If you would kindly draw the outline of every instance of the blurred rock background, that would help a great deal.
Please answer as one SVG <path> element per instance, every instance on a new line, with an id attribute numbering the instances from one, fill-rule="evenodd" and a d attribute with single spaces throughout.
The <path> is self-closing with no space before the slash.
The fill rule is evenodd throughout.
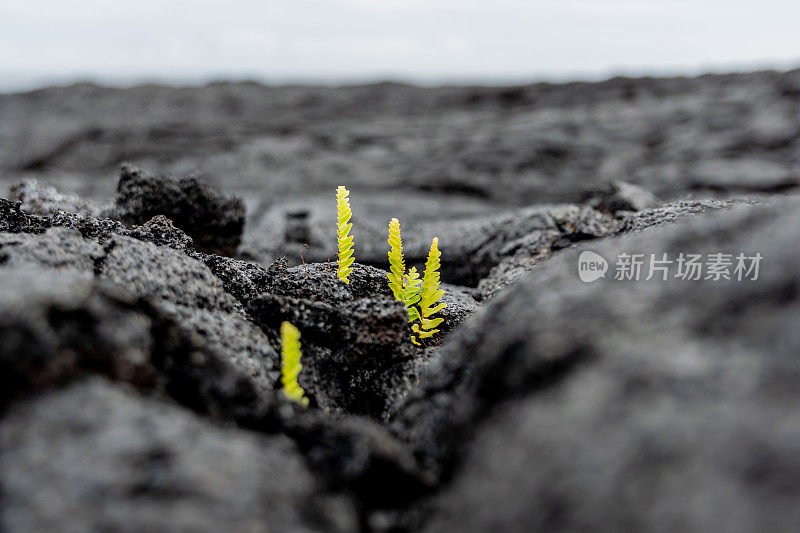
<path id="1" fill-rule="evenodd" d="M 800 182 L 800 70 L 676 78 L 616 78 L 597 83 L 539 84 L 504 87 L 455 87 L 421 88 L 395 83 L 337 87 L 290 86 L 272 87 L 254 83 L 223 83 L 181 88 L 151 85 L 116 90 L 86 83 L 0 96 L 0 191 L 25 178 L 34 178 L 90 199 L 103 200 L 113 197 L 120 164 L 127 161 L 148 169 L 182 175 L 200 173 L 205 181 L 227 193 L 243 196 L 248 211 L 245 242 L 255 257 L 274 259 L 275 239 L 317 243 L 310 257 L 322 261 L 331 252 L 325 229 L 331 222 L 331 199 L 334 188 L 342 183 L 351 189 L 357 226 L 364 240 L 378 241 L 391 215 L 405 223 L 470 218 L 528 204 L 577 202 L 608 181 L 620 180 L 640 186 L 662 199 L 755 196 L 792 191 Z"/>

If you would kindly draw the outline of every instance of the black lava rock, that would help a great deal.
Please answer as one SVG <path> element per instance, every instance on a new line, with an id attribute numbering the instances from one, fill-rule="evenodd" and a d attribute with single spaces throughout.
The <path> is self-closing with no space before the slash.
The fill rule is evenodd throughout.
<path id="1" fill-rule="evenodd" d="M 233 256 L 240 243 L 245 221 L 245 207 L 242 199 L 226 197 L 202 183 L 197 177 L 192 176 L 178 179 L 167 175 L 158 176 L 126 164 L 121 169 L 115 206 L 109 215 L 129 225 L 140 225 L 159 215 L 165 215 L 176 226 L 192 237 L 198 250 L 221 255 Z"/>

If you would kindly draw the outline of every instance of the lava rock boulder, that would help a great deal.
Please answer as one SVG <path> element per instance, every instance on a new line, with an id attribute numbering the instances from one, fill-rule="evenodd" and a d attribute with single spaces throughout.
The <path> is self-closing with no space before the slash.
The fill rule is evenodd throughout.
<path id="1" fill-rule="evenodd" d="M 230 256 L 235 253 L 240 243 L 245 221 L 245 206 L 241 199 L 224 196 L 201 182 L 196 176 L 177 178 L 167 175 L 156 175 L 126 164 L 122 166 L 114 209 L 109 212 L 110 216 L 128 225 L 141 225 L 160 214 L 170 219 L 174 225 L 183 230 L 194 240 L 195 247 L 200 251 Z"/>
<path id="2" fill-rule="evenodd" d="M 616 281 L 614 274 L 588 284 L 577 277 L 578 257 L 585 247 L 562 252 L 471 318 L 444 349 L 437 363 L 421 376 L 421 387 L 411 394 L 395 423 L 418 457 L 451 481 L 437 499 L 428 531 L 579 531 L 599 528 L 614 531 L 794 531 L 800 515 L 795 503 L 800 495 L 800 358 L 800 338 L 796 326 L 800 317 L 800 243 L 795 229 L 800 225 L 800 204 L 795 198 L 761 206 L 747 206 L 690 217 L 677 223 L 591 244 L 591 250 L 610 261 L 622 254 L 700 253 L 705 257 L 718 253 L 762 255 L 758 278 L 707 278 L 688 280 L 674 277 Z"/>

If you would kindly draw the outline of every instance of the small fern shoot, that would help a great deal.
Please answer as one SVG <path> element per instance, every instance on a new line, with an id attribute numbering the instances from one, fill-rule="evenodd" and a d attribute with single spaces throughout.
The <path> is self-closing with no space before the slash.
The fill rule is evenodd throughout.
<path id="1" fill-rule="evenodd" d="M 405 268 L 399 222 L 397 218 L 391 218 L 389 225 L 389 237 L 387 242 L 390 246 L 388 257 L 390 266 L 390 270 L 388 274 L 388 285 L 397 300 L 403 301 L 403 295 Z"/>
<path id="2" fill-rule="evenodd" d="M 283 321 L 280 327 L 282 360 L 281 378 L 282 388 L 284 395 L 293 401 L 307 407 L 309 403 L 309 399 L 305 396 L 305 392 L 299 384 L 297 379 L 302 368 L 300 361 L 301 357 L 300 331 L 288 321 Z"/>
<path id="3" fill-rule="evenodd" d="M 343 186 L 337 187 L 337 232 L 338 254 L 338 263 L 337 274 L 339 279 L 349 284 L 348 276 L 353 270 L 351 266 L 354 261 L 353 252 L 353 236 L 349 234 L 353 224 L 349 222 L 351 217 L 351 211 L 348 198 L 350 192 Z"/>
<path id="4" fill-rule="evenodd" d="M 419 311 L 415 306 L 420 300 L 420 285 L 422 282 L 416 269 L 416 267 L 412 267 L 407 275 L 403 276 L 403 286 L 400 301 L 406 306 L 409 316 L 409 322 L 413 322 L 420 319 Z"/>
<path id="5" fill-rule="evenodd" d="M 412 324 L 412 331 L 417 335 L 412 337 L 412 341 L 419 346 L 419 339 L 428 338 L 439 331 L 437 327 L 443 322 L 443 318 L 433 318 L 434 314 L 445 308 L 447 304 L 437 302 L 444 294 L 443 290 L 439 288 L 440 282 L 440 259 L 441 253 L 438 249 L 438 238 L 434 238 L 428 255 L 419 295 L 419 324 Z"/>

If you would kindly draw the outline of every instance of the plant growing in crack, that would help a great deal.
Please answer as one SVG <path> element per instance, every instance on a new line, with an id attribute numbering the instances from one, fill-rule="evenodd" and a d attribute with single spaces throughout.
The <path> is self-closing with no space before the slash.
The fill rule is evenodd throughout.
<path id="1" fill-rule="evenodd" d="M 281 376 L 282 390 L 285 396 L 291 400 L 305 407 L 309 405 L 309 399 L 305 396 L 305 392 L 299 384 L 297 379 L 302 368 L 300 361 L 301 357 L 300 331 L 288 321 L 283 321 L 280 327 L 282 360 Z"/>
<path id="2" fill-rule="evenodd" d="M 403 276 L 403 286 L 400 301 L 406 306 L 409 317 L 409 323 L 419 319 L 420 315 L 418 310 L 415 306 L 420 300 L 420 285 L 422 282 L 416 269 L 416 267 L 412 267 L 407 275 Z"/>
<path id="3" fill-rule="evenodd" d="M 399 222 L 397 218 L 391 218 L 389 225 L 389 236 L 387 241 L 390 246 L 388 254 L 390 269 L 388 275 L 389 282 L 388 283 L 389 287 L 396 299 L 403 301 L 403 296 L 405 268 Z"/>
<path id="4" fill-rule="evenodd" d="M 406 275 L 403 253 L 401 233 L 398 219 L 392 218 L 389 224 L 389 237 L 387 242 L 390 246 L 388 253 L 390 269 L 387 275 L 389 287 L 396 299 L 402 302 L 406 306 L 409 316 L 409 322 L 420 322 L 412 325 L 412 343 L 420 345 L 419 339 L 428 338 L 439 331 L 437 327 L 442 323 L 443 318 L 434 318 L 433 315 L 447 306 L 443 303 L 436 303 L 445 292 L 439 288 L 440 282 L 440 258 L 441 254 L 438 248 L 438 238 L 433 239 L 422 280 L 414 266 Z"/>
<path id="5" fill-rule="evenodd" d="M 349 234 L 353 224 L 350 223 L 351 211 L 348 198 L 350 192 L 343 186 L 337 187 L 337 227 L 338 263 L 337 274 L 339 279 L 349 284 L 349 275 L 352 271 L 352 265 L 354 261 L 353 253 L 353 236 Z"/>
<path id="6" fill-rule="evenodd" d="M 440 287 L 440 261 L 441 253 L 438 248 L 438 237 L 433 239 L 422 278 L 414 266 L 406 275 L 400 224 L 398 218 L 392 218 L 389 223 L 389 236 L 387 241 L 390 247 L 388 253 L 389 264 L 388 285 L 395 298 L 404 304 L 407 310 L 412 331 L 411 341 L 416 345 L 421 346 L 421 340 L 429 338 L 439 331 L 438 327 L 445 319 L 433 316 L 447 306 L 439 301 L 445 293 Z M 353 269 L 353 236 L 349 234 L 353 225 L 350 221 L 352 214 L 349 203 L 349 191 L 343 186 L 339 186 L 336 191 L 337 203 L 337 230 L 338 258 L 337 277 L 349 285 L 349 276 Z"/>
<path id="7" fill-rule="evenodd" d="M 420 340 L 430 337 L 439 331 L 437 327 L 443 322 L 443 318 L 439 317 L 434 318 L 433 315 L 445 308 L 446 304 L 442 302 L 437 303 L 444 294 L 444 290 L 440 289 L 440 259 L 441 253 L 438 249 L 438 238 L 434 238 L 428 255 L 419 293 L 418 310 L 418 317 L 419 323 L 412 324 L 412 331 L 416 334 L 411 336 L 413 344 L 420 345 Z"/>

